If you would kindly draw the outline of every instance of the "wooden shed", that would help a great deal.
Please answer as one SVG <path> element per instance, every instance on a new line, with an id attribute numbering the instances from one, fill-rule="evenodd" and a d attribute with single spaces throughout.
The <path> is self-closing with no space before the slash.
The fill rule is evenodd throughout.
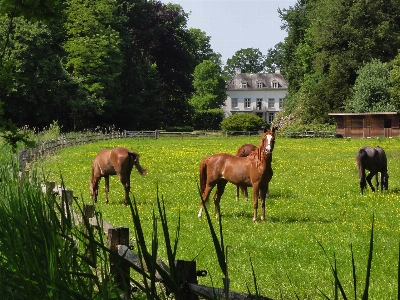
<path id="1" fill-rule="evenodd" d="M 400 137 L 399 124 L 399 115 L 395 112 L 377 112 L 375 113 L 329 113 L 329 116 L 334 117 L 336 126 L 336 134 L 348 138 L 360 138 L 383 137 Z"/>

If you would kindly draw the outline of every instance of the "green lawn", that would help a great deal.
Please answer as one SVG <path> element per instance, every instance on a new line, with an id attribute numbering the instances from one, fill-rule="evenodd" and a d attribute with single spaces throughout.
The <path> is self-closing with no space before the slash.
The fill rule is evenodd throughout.
<path id="1" fill-rule="evenodd" d="M 222 222 L 225 245 L 229 245 L 228 262 L 232 291 L 247 292 L 247 284 L 254 293 L 254 287 L 250 262 L 251 257 L 261 294 L 276 299 L 296 299 L 296 294 L 302 299 L 315 299 L 321 296 L 320 289 L 332 297 L 333 280 L 328 261 L 318 243 L 323 245 L 331 260 L 336 256 L 340 277 L 348 295 L 352 297 L 352 277 L 350 243 L 353 245 L 358 279 L 358 295 L 362 294 L 364 286 L 372 218 L 375 214 L 374 251 L 370 289 L 370 299 L 393 299 L 397 297 L 397 274 L 400 214 L 399 196 L 400 192 L 400 161 L 400 141 L 396 139 L 293 139 L 277 137 L 273 159 L 274 176 L 270 184 L 270 196 L 266 205 L 266 221 L 252 224 L 253 203 L 235 200 L 235 186 L 228 184 L 221 201 Z M 206 269 L 210 276 L 198 279 L 201 284 L 222 286 L 222 274 L 219 268 L 205 216 L 200 221 L 197 217 L 200 201 L 197 188 L 199 162 L 207 155 L 222 152 L 235 153 L 238 147 L 245 143 L 259 144 L 259 137 L 233 137 L 229 138 L 192 138 L 130 139 L 107 141 L 65 149 L 56 155 L 39 164 L 47 178 L 59 184 L 61 175 L 67 187 L 86 203 L 90 203 L 89 184 L 92 160 L 100 149 L 122 146 L 141 153 L 140 164 L 148 169 L 148 176 L 142 177 L 134 170 L 131 177 L 131 191 L 137 202 L 147 236 L 151 237 L 152 223 L 152 210 L 156 208 L 157 188 L 165 203 L 170 230 L 173 237 L 180 214 L 181 228 L 177 258 L 185 260 L 196 260 L 198 269 Z M 389 191 L 373 193 L 369 190 L 361 196 L 355 162 L 355 157 L 359 148 L 366 145 L 383 147 L 387 153 L 389 169 Z M 132 226 L 129 208 L 123 205 L 123 189 L 116 176 L 110 178 L 110 204 L 104 204 L 104 180 L 100 181 L 99 201 L 95 209 L 102 212 L 104 218 L 116 226 Z M 214 207 L 210 205 L 210 212 L 214 215 Z M 163 251 L 158 256 L 166 257 Z"/>

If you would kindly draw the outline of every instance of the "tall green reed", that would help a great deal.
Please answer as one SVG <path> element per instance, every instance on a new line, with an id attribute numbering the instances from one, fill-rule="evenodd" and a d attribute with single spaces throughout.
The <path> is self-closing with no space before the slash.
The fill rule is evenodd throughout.
<path id="1" fill-rule="evenodd" d="M 97 253 L 100 266 L 94 267 L 87 258 L 84 231 L 81 225 L 75 225 L 71 217 L 65 217 L 59 204 L 50 193 L 44 194 L 36 173 L 31 175 L 29 179 L 19 179 L 17 166 L 13 163 L 0 165 L 0 199 L 0 293 L 4 299 L 108 299 L 118 297 L 121 293 L 109 279 L 108 268 L 108 255 L 102 246 Z"/>

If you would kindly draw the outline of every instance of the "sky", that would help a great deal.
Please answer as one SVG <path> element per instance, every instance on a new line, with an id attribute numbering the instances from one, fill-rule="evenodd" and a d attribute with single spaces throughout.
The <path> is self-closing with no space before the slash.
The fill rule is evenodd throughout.
<path id="1" fill-rule="evenodd" d="M 297 0 L 161 0 L 162 3 L 175 3 L 181 5 L 184 11 L 190 14 L 187 24 L 188 28 L 197 28 L 205 32 L 210 38 L 211 48 L 216 52 L 221 54 L 223 63 L 234 55 L 237 50 L 251 48 L 259 49 L 266 56 L 267 50 L 274 47 L 277 43 L 282 42 L 287 35 L 286 31 L 281 30 L 282 23 L 277 10 L 287 8 L 296 4 Z"/>

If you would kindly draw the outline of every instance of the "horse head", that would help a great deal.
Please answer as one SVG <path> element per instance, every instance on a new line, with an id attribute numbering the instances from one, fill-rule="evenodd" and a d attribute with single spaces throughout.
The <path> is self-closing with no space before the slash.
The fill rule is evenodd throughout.
<path id="1" fill-rule="evenodd" d="M 262 147 L 265 151 L 266 155 L 271 154 L 274 148 L 275 140 L 275 129 L 273 129 L 265 132 L 263 137 L 262 140 Z"/>
<path id="2" fill-rule="evenodd" d="M 387 171 L 386 172 L 385 171 L 383 175 L 382 173 L 381 184 L 382 182 L 382 188 L 380 189 L 385 188 L 383 189 L 388 190 L 388 183 L 389 175 Z"/>

